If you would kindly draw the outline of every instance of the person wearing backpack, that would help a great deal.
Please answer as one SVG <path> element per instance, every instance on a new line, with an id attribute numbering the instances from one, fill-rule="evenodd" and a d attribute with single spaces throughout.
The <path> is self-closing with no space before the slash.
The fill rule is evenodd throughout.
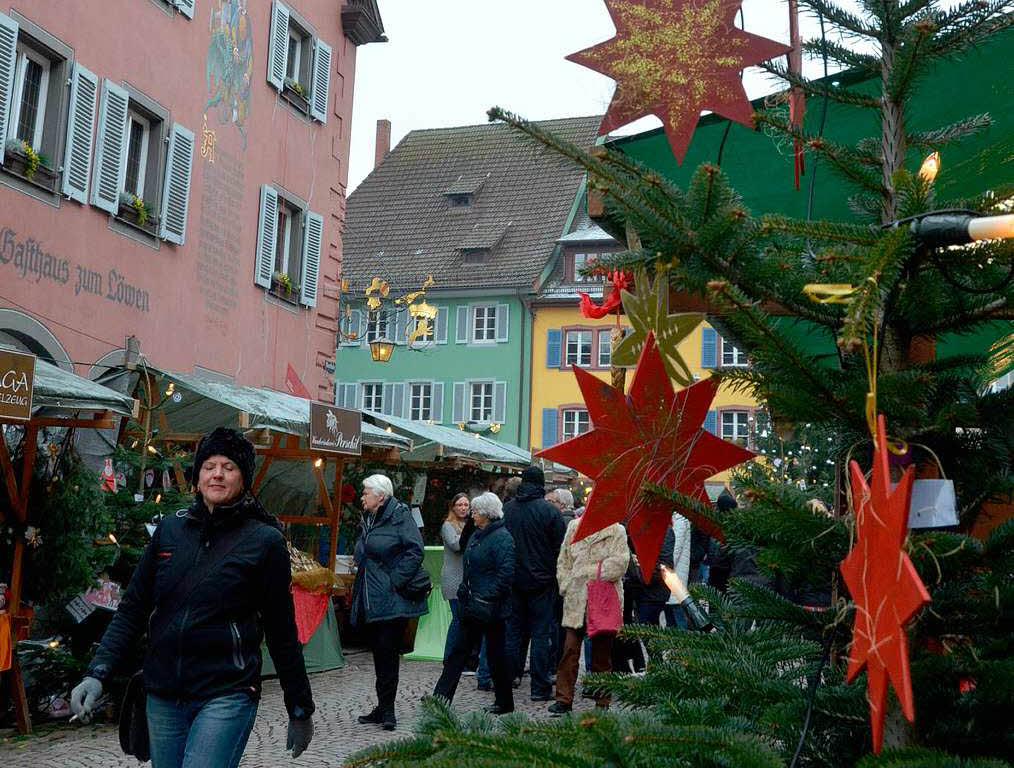
<path id="1" fill-rule="evenodd" d="M 72 690 L 70 707 L 82 721 L 88 721 L 105 684 L 147 631 L 148 647 L 143 666 L 143 686 L 124 713 L 143 722 L 121 723 L 121 745 L 127 730 L 132 754 L 143 760 L 150 756 L 153 768 L 236 768 L 253 727 L 261 690 L 261 642 L 265 637 L 280 680 L 289 719 L 287 746 L 297 758 L 312 740 L 314 704 L 299 642 L 290 592 L 291 574 L 289 556 L 279 523 L 250 492 L 256 455 L 252 444 L 234 429 L 218 428 L 201 440 L 195 453 L 196 495 L 191 506 L 166 516 L 157 526 L 82 682 Z"/>

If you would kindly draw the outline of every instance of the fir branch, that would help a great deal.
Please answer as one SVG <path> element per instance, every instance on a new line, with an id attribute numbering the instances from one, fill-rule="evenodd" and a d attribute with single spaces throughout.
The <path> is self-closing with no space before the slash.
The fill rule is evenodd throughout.
<path id="1" fill-rule="evenodd" d="M 867 225 L 858 225 L 834 221 L 807 221 L 780 215 L 767 215 L 762 218 L 762 231 L 767 232 L 778 232 L 830 243 L 839 243 L 851 245 L 874 246 L 880 239 L 877 232 Z"/>
<path id="2" fill-rule="evenodd" d="M 998 32 L 1014 26 L 1014 15 L 1008 12 L 1014 3 L 1010 0 L 970 0 L 934 17 L 933 19 L 941 31 L 935 37 L 930 48 L 932 55 L 939 58 L 952 57 L 984 41 Z"/>
<path id="3" fill-rule="evenodd" d="M 960 141 L 988 129 L 993 121 L 989 113 L 972 116 L 935 130 L 910 134 L 906 135 L 906 143 L 909 147 L 927 150 L 935 150 L 942 146 Z"/>
<path id="4" fill-rule="evenodd" d="M 854 50 L 837 42 L 825 39 L 806 40 L 801 46 L 804 53 L 817 58 L 826 58 L 837 63 L 850 70 L 867 76 L 871 76 L 879 72 L 881 64 L 879 57 Z"/>
<path id="5" fill-rule="evenodd" d="M 959 313 L 940 316 L 938 322 L 922 326 L 917 329 L 920 335 L 931 335 L 959 331 L 968 332 L 978 325 L 995 320 L 1009 320 L 1014 319 L 1014 307 L 1010 306 L 1009 300 L 1005 297 L 990 302 L 975 309 Z"/>
<path id="6" fill-rule="evenodd" d="M 808 97 L 825 98 L 846 105 L 879 110 L 881 106 L 881 101 L 852 88 L 842 88 L 829 85 L 822 81 L 815 81 L 789 71 L 785 64 L 776 60 L 770 60 L 756 65 L 786 82 L 791 86 L 802 88 Z"/>
<path id="7" fill-rule="evenodd" d="M 823 16 L 825 20 L 835 26 L 856 36 L 877 40 L 882 40 L 882 31 L 875 27 L 871 26 L 863 19 L 847 11 L 840 5 L 822 0 L 800 0 L 799 7 L 810 10 L 814 14 Z"/>
<path id="8" fill-rule="evenodd" d="M 885 90 L 887 96 L 892 102 L 899 103 L 907 98 L 920 72 L 924 71 L 931 58 L 925 55 L 928 41 L 937 29 L 932 23 L 925 19 L 910 26 L 906 31 L 905 40 L 896 48 L 897 54 Z"/>

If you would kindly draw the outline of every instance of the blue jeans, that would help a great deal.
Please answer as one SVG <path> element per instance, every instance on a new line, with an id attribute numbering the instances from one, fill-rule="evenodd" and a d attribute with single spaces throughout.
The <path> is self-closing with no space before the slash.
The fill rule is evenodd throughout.
<path id="1" fill-rule="evenodd" d="M 551 634 L 553 630 L 553 614 L 557 591 L 555 581 L 538 592 L 515 590 L 512 597 L 512 613 L 508 625 L 507 652 L 512 663 L 517 666 L 512 676 L 518 676 L 524 668 L 524 659 L 521 655 L 523 634 L 528 634 L 531 638 L 530 645 L 531 697 L 551 697 L 553 692 L 550 676 L 554 670 L 551 654 Z"/>
<path id="2" fill-rule="evenodd" d="M 258 702 L 245 693 L 240 692 L 207 699 L 178 701 L 165 699 L 149 694 L 147 698 L 147 718 L 151 749 L 152 768 L 236 768 L 244 751 L 254 723 Z"/>
<path id="3" fill-rule="evenodd" d="M 448 601 L 450 606 L 452 618 L 448 628 L 445 643 L 443 658 L 443 663 L 447 663 L 460 631 L 460 607 L 458 599 L 452 599 Z"/>

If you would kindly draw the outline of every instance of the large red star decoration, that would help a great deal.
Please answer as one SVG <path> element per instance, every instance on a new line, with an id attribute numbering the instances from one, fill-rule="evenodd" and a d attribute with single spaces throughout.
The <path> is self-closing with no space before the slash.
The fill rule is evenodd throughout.
<path id="1" fill-rule="evenodd" d="M 751 107 L 741 80 L 744 68 L 787 53 L 790 47 L 737 29 L 733 23 L 742 0 L 604 0 L 617 31 L 614 38 L 565 57 L 616 80 L 617 88 L 599 131 L 603 134 L 652 113 L 661 120 L 676 159 L 681 165 L 703 108 L 753 128 Z"/>
<path id="2" fill-rule="evenodd" d="M 701 428 L 719 384 L 712 378 L 703 380 L 675 394 L 652 334 L 645 339 L 628 395 L 577 367 L 573 367 L 593 424 L 592 430 L 536 454 L 575 469 L 596 481 L 574 541 L 595 533 L 613 523 L 626 521 L 646 583 L 652 576 L 673 511 L 671 503 L 643 493 L 644 484 L 653 483 L 708 503 L 704 480 L 755 456 L 751 451 L 721 439 Z M 712 536 L 725 540 L 720 525 L 682 508 L 679 512 Z"/>
<path id="3" fill-rule="evenodd" d="M 874 752 L 879 753 L 882 747 L 888 678 L 894 687 L 904 714 L 911 723 L 915 716 L 908 657 L 908 645 L 904 626 L 931 598 L 909 558 L 902 549 L 908 528 L 908 515 L 915 469 L 908 467 L 896 488 L 891 489 L 885 419 L 879 415 L 871 488 L 858 464 L 852 460 L 850 467 L 858 540 L 840 567 L 857 609 L 846 681 L 852 682 L 864 667 L 867 671 L 867 696 L 870 708 Z"/>

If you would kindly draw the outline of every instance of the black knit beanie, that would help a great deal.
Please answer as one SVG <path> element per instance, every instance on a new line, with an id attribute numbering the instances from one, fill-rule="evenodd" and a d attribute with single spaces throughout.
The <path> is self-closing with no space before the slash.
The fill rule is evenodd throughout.
<path id="1" fill-rule="evenodd" d="M 244 482 L 244 490 L 251 490 L 255 461 L 255 453 L 253 445 L 237 430 L 223 427 L 219 427 L 203 438 L 198 445 L 194 459 L 193 481 L 195 485 L 202 465 L 208 458 L 218 455 L 225 456 L 234 462 L 241 471 Z"/>
<path id="2" fill-rule="evenodd" d="M 521 476 L 523 482 L 529 483 L 540 487 L 544 487 L 545 482 L 543 470 L 537 466 L 533 465 L 524 469 Z"/>

